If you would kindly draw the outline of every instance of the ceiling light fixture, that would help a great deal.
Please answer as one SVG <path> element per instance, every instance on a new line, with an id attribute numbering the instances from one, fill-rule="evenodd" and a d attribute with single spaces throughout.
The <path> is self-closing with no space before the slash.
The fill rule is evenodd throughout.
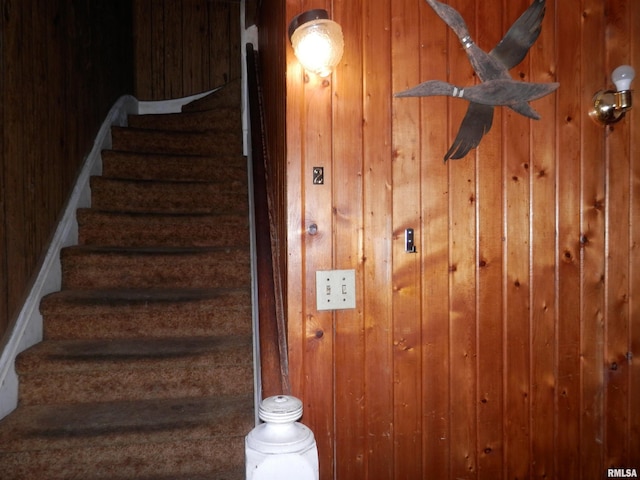
<path id="1" fill-rule="evenodd" d="M 339 24 L 329 19 L 328 12 L 322 9 L 314 9 L 302 13 L 293 18 L 289 25 L 288 34 L 297 59 L 306 70 L 325 78 L 330 75 L 335 67 L 340 62 L 344 48 L 344 42 L 342 30 Z"/>

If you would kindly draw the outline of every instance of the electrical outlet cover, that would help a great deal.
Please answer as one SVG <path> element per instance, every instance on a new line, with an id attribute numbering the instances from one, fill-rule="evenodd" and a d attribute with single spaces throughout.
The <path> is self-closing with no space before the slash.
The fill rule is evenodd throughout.
<path id="1" fill-rule="evenodd" d="M 316 282 L 317 310 L 327 310 L 350 309 L 356 308 L 355 275 L 355 270 L 338 270 L 316 271 Z"/>

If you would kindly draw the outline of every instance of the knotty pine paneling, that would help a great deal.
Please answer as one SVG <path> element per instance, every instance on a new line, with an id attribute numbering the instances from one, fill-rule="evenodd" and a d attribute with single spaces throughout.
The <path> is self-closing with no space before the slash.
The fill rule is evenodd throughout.
<path id="1" fill-rule="evenodd" d="M 241 57 L 240 34 L 240 2 L 232 0 L 133 0 L 133 25 L 136 96 L 142 100 L 161 100 L 178 98 L 207 91 L 225 84 L 240 77 Z"/>
<path id="2" fill-rule="evenodd" d="M 613 128 L 596 126 L 587 115 L 593 93 L 610 85 L 609 74 L 620 63 L 640 64 L 640 37 L 631 27 L 640 23 L 640 3 L 609 0 L 549 0 L 541 36 L 511 76 L 524 81 L 561 82 L 558 92 L 532 103 L 543 120 L 528 120 L 505 108 L 495 108 L 493 127 L 479 147 L 462 160 L 442 162 L 468 105 L 460 99 L 393 99 L 393 93 L 431 78 L 468 86 L 477 81 L 457 38 L 423 0 L 285 0 L 287 20 L 309 8 L 327 8 L 345 32 L 346 55 L 334 74 L 326 80 L 304 75 L 286 43 L 286 177 L 279 180 L 286 187 L 288 319 L 291 379 L 294 393 L 305 401 L 304 422 L 314 430 L 319 446 L 322 479 L 460 478 L 477 479 L 548 478 L 600 479 L 611 466 L 640 468 L 640 368 L 634 360 L 640 350 L 639 255 L 636 246 L 640 220 L 639 116 L 635 110 Z M 490 50 L 531 2 L 527 0 L 445 0 L 461 12 L 481 49 Z M 357 270 L 357 309 L 322 313 L 315 309 L 315 270 L 330 268 Z M 415 228 L 417 254 L 404 253 L 404 228 Z M 325 167 L 325 185 L 311 185 L 312 167 Z M 318 225 L 317 236 L 306 232 L 312 222 Z M 268 28 L 287 28 L 273 22 Z M 285 129 L 281 121 L 272 130 Z"/>
<path id="3" fill-rule="evenodd" d="M 131 2 L 58 1 L 24 1 L 0 0 L 0 137 L 0 260 L 0 336 L 4 333 L 11 319 L 15 317 L 26 295 L 30 280 L 53 232 L 78 170 L 89 150 L 100 124 L 117 98 L 132 91 Z"/>

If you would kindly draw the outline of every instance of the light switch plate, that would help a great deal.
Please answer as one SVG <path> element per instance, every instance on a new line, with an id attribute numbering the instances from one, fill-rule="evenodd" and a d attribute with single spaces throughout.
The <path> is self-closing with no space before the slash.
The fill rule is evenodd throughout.
<path id="1" fill-rule="evenodd" d="M 355 275 L 355 270 L 336 270 L 316 271 L 316 286 L 317 310 L 328 310 L 351 309 L 356 308 Z"/>

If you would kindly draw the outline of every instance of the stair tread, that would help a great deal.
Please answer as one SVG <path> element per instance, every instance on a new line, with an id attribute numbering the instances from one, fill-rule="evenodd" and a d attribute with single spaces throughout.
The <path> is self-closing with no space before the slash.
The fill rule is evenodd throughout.
<path id="1" fill-rule="evenodd" d="M 249 245 L 237 246 L 207 247 L 183 247 L 153 246 L 131 247 L 88 245 L 76 245 L 63 248 L 61 252 L 63 289 L 134 288 L 196 288 L 241 287 L 250 285 L 250 249 Z"/>
<path id="2" fill-rule="evenodd" d="M 212 246 L 208 247 L 174 246 L 144 246 L 140 247 L 118 246 L 82 245 L 73 245 L 62 248 L 63 253 L 72 254 L 82 254 L 90 252 L 102 253 L 151 255 L 155 254 L 166 255 L 182 255 L 186 254 L 205 255 L 208 253 L 228 253 L 232 251 L 244 252 L 247 251 L 247 247 L 241 246 Z"/>
<path id="3" fill-rule="evenodd" d="M 213 152 L 205 154 L 160 152 L 156 153 L 152 152 L 133 152 L 125 150 L 109 149 L 101 150 L 101 157 L 122 157 L 135 159 L 138 158 L 143 158 L 156 161 L 160 163 L 166 161 L 186 162 L 184 163 L 206 160 L 213 162 L 219 162 L 225 164 L 246 166 L 247 158 L 241 154 L 232 155 L 228 154 L 220 154 Z"/>
<path id="4" fill-rule="evenodd" d="M 232 227 L 239 229 L 248 229 L 249 221 L 245 212 L 241 211 L 235 212 L 231 211 L 223 212 L 218 211 L 198 212 L 146 212 L 102 210 L 93 208 L 91 209 L 78 209 L 76 215 L 79 226 L 81 227 L 92 221 L 101 221 L 105 222 L 120 221 L 130 222 L 129 228 L 147 228 L 149 224 L 175 225 L 187 226 L 191 225 L 200 226 L 208 224 L 222 228 Z"/>
<path id="5" fill-rule="evenodd" d="M 218 136 L 229 138 L 238 139 L 242 138 L 241 134 L 237 131 L 237 128 L 221 129 L 209 127 L 196 130 L 176 130 L 169 128 L 153 127 L 120 126 L 116 125 L 111 127 L 113 131 L 118 133 L 123 132 L 142 136 L 149 135 L 172 138 L 214 138 Z M 196 154 L 192 153 L 189 155 L 207 155 L 205 154 Z"/>
<path id="6" fill-rule="evenodd" d="M 112 133 L 112 148 L 116 150 L 155 153 L 210 155 L 223 153 L 227 156 L 231 153 L 242 154 L 243 139 L 240 132 L 208 130 L 198 131 L 181 131 L 114 126 L 110 128 Z"/>
<path id="7" fill-rule="evenodd" d="M 219 211 L 203 212 L 122 212 L 107 210 L 103 210 L 96 208 L 78 208 L 77 215 L 82 220 L 89 216 L 93 216 L 116 217 L 123 216 L 142 219 L 148 218 L 153 219 L 181 221 L 202 221 L 200 220 L 214 221 L 221 224 L 232 224 L 243 223 L 248 225 L 247 215 L 245 211 L 229 211 L 223 212 Z"/>
<path id="8" fill-rule="evenodd" d="M 244 480 L 244 438 L 240 436 L 214 436 L 192 439 L 182 439 L 180 435 L 175 435 L 174 441 L 101 444 L 94 445 L 85 443 L 75 448 L 64 448 L 41 450 L 26 450 L 0 455 L 0 464 L 2 468 L 3 480 L 28 480 L 44 478 L 48 480 L 180 480 Z"/>
<path id="9" fill-rule="evenodd" d="M 74 404 L 145 399 L 247 394 L 253 391 L 253 343 L 251 334 L 211 337 L 183 337 L 45 340 L 21 353 L 16 360 L 15 369 L 21 379 L 20 390 L 20 405 L 55 404 Z"/>
<path id="10" fill-rule="evenodd" d="M 251 334 L 252 325 L 251 288 L 238 288 L 213 288 L 136 289 L 65 290 L 49 294 L 41 301 L 40 310 L 44 319 L 44 339 L 102 338 L 157 337 Z"/>
<path id="11" fill-rule="evenodd" d="M 110 150 L 106 150 L 101 153 L 103 166 L 102 176 L 106 178 L 121 178 L 161 180 L 166 179 L 181 181 L 197 180 L 202 181 L 213 181 L 242 180 L 246 182 L 247 172 L 247 158 L 241 155 L 231 156 L 178 155 Z"/>
<path id="12" fill-rule="evenodd" d="M 235 335 L 229 336 L 142 338 L 47 340 L 41 342 L 21 353 L 16 360 L 16 370 L 23 375 L 47 372 L 72 372 L 103 371 L 115 368 L 119 370 L 143 368 L 160 368 L 162 364 L 170 364 L 170 368 L 181 368 L 187 366 L 191 368 L 233 365 L 248 365 L 252 363 L 252 340 L 250 335 Z"/>
<path id="13" fill-rule="evenodd" d="M 67 302 L 80 306 L 89 305 L 93 306 L 97 304 L 112 306 L 116 305 L 131 306 L 142 304 L 176 302 L 176 303 L 226 298 L 235 305 L 242 300 L 248 300 L 249 288 L 175 288 L 165 289 L 161 288 L 121 289 L 110 289 L 64 290 L 51 293 L 44 298 L 41 304 L 41 312 L 46 313 L 55 303 Z"/>
<path id="14" fill-rule="evenodd" d="M 226 154 L 216 155 L 215 153 L 207 154 L 182 154 L 163 152 L 139 152 L 123 150 L 111 149 L 109 150 L 102 150 L 101 155 L 102 159 L 109 161 L 113 159 L 117 159 L 154 162 L 158 164 L 176 162 L 174 163 L 189 164 L 199 162 L 207 162 L 214 165 L 216 164 L 227 165 L 237 167 L 246 167 L 247 157 L 241 154 Z"/>
<path id="15" fill-rule="evenodd" d="M 77 217 L 79 232 L 79 244 L 88 245 L 135 246 L 190 246 L 195 247 L 249 245 L 249 222 L 246 214 L 223 214 L 219 212 L 188 213 L 174 212 L 132 212 L 90 210 L 78 210 Z"/>
<path id="16" fill-rule="evenodd" d="M 213 472 L 165 476 L 167 475 L 152 476 L 143 478 L 139 477 L 135 480 L 246 480 L 246 467 L 243 463 L 236 468 L 228 469 L 224 471 L 213 473 Z M 130 477 L 118 478 L 111 478 L 108 480 L 130 480 Z"/>
<path id="17" fill-rule="evenodd" d="M 245 436 L 253 427 L 253 394 L 240 395 L 186 398 L 154 399 L 73 404 L 19 406 L 14 415 L 0 421 L 0 454 L 15 451 L 51 448 L 54 441 L 56 448 L 81 447 L 87 444 L 101 444 L 174 441 L 177 433 L 183 440 L 214 436 Z"/>
<path id="18" fill-rule="evenodd" d="M 246 177 L 233 181 L 222 183 L 195 181 L 167 181 L 92 177 L 90 182 L 92 191 L 92 206 L 100 210 L 141 212 L 146 213 L 154 212 L 165 213 L 206 213 L 248 210 L 248 198 Z"/>
<path id="19" fill-rule="evenodd" d="M 90 179 L 93 188 L 95 183 L 117 184 L 124 185 L 128 184 L 135 185 L 144 185 L 155 188 L 161 188 L 169 186 L 173 186 L 191 189 L 201 187 L 209 187 L 222 188 L 226 190 L 237 190 L 237 186 L 245 186 L 243 181 L 239 180 L 234 180 L 230 182 L 226 181 L 214 181 L 202 179 L 196 180 L 150 179 L 126 178 L 113 178 L 101 176 L 95 176 Z M 245 188 L 241 189 L 244 193 Z M 241 180 L 245 180 L 244 176 Z"/>

